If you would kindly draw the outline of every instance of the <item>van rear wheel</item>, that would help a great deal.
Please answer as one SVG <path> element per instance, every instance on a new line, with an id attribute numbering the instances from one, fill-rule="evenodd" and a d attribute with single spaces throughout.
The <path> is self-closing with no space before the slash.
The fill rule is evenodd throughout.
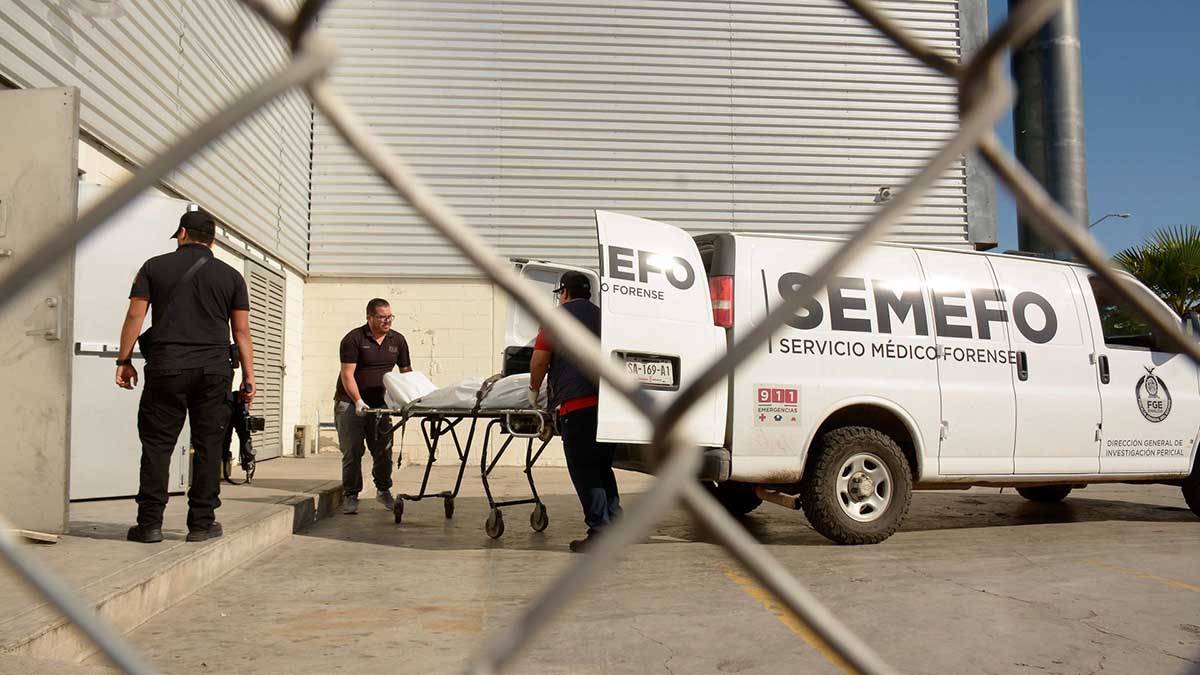
<path id="1" fill-rule="evenodd" d="M 1027 500 L 1046 503 L 1059 502 L 1065 499 L 1072 490 L 1072 486 L 1062 485 L 1051 485 L 1049 486 L 1023 487 L 1016 488 L 1018 493 Z"/>
<path id="2" fill-rule="evenodd" d="M 865 427 L 845 427 L 825 433 L 815 449 L 817 453 L 801 483 L 801 499 L 805 514 L 813 528 L 829 539 L 840 544 L 872 544 L 884 541 L 896 531 L 910 504 L 912 488 L 911 472 L 902 451 L 893 439 L 877 430 Z"/>
<path id="3" fill-rule="evenodd" d="M 716 484 L 707 481 L 703 484 L 708 490 L 726 510 L 735 516 L 742 516 L 751 512 L 761 505 L 762 501 L 755 492 L 755 486 L 751 484 L 729 481 Z"/>
<path id="4" fill-rule="evenodd" d="M 1194 470 L 1191 476 L 1184 481 L 1181 489 L 1186 502 L 1190 509 L 1195 515 L 1200 516 L 1200 471 Z"/>

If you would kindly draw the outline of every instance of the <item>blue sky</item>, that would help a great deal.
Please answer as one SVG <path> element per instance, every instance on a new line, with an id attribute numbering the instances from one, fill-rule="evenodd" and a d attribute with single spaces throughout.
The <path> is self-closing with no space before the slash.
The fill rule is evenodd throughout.
<path id="1" fill-rule="evenodd" d="M 1110 254 L 1139 243 L 1158 227 L 1180 224 L 1200 224 L 1200 0 L 1079 0 L 1089 207 L 1092 221 L 1110 212 L 1130 212 L 1131 219 L 1108 218 L 1092 230 Z M 1003 186 L 998 186 L 999 250 L 1017 249 L 1015 205 Z M 989 0 L 989 21 L 993 28 L 1005 19 L 1008 0 Z M 1009 113 L 996 128 L 1001 140 L 1012 149 L 1012 119 Z"/>

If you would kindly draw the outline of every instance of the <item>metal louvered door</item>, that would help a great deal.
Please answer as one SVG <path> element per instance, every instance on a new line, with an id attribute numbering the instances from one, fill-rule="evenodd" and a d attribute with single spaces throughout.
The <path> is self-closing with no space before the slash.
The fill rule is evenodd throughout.
<path id="1" fill-rule="evenodd" d="M 282 273 L 248 260 L 245 269 L 250 301 L 250 325 L 254 348 L 254 364 L 258 391 L 251 407 L 251 415 L 265 417 L 265 430 L 254 435 L 253 443 L 258 460 L 274 458 L 282 455 L 282 398 L 283 394 L 285 279 Z"/>

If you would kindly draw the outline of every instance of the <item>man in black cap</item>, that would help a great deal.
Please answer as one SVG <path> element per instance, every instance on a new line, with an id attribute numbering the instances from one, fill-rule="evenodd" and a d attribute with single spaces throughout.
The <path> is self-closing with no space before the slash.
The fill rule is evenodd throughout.
<path id="1" fill-rule="evenodd" d="M 130 358 L 136 341 L 146 359 L 146 380 L 138 411 L 138 430 L 142 446 L 137 524 L 128 531 L 127 540 L 153 544 L 162 540 L 161 525 L 167 500 L 170 461 L 186 416 L 189 420 L 193 452 L 191 486 L 188 493 L 187 542 L 197 542 L 222 536 L 222 527 L 215 519 L 215 509 L 220 506 L 219 487 L 223 435 L 231 414 L 229 398 L 233 375 L 230 345 L 230 326 L 242 369 L 241 396 L 248 405 L 256 394 L 247 287 L 241 273 L 214 257 L 215 220 L 209 213 L 200 210 L 184 213 L 173 236 L 179 242 L 176 251 L 146 260 L 133 281 L 117 359 L 116 385 L 131 390 L 139 378 Z M 152 310 L 152 327 L 139 337 L 148 307 Z"/>
<path id="2" fill-rule="evenodd" d="M 586 375 L 568 359 L 556 353 L 543 328 L 537 336 L 531 361 L 529 400 L 536 407 L 541 384 L 548 374 L 550 409 L 557 413 L 557 428 L 562 441 L 569 473 L 581 503 L 587 528 L 587 537 L 570 542 L 571 552 L 582 552 L 590 545 L 597 534 L 622 512 L 613 468 L 613 447 L 596 441 L 597 425 L 598 383 Z M 562 275 L 559 287 L 555 289 L 561 309 L 580 322 L 595 335 L 600 336 L 600 309 L 590 301 L 591 289 L 589 277 L 581 273 L 568 271 Z"/>

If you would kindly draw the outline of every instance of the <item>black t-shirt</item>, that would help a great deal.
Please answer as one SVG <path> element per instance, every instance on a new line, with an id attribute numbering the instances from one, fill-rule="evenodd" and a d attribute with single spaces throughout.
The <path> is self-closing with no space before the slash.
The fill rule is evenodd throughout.
<path id="1" fill-rule="evenodd" d="M 233 310 L 249 310 L 248 292 L 243 276 L 229 265 L 215 258 L 210 248 L 200 244 L 187 244 L 177 248 L 174 252 L 154 257 L 144 263 L 134 280 L 129 298 L 148 298 L 151 306 L 153 333 L 152 354 L 146 354 L 148 369 L 156 370 L 193 368 L 224 365 L 230 362 L 230 317 Z M 199 257 L 209 257 L 208 261 L 197 270 L 189 284 L 190 288 L 181 288 L 172 301 L 170 309 L 171 318 L 167 322 L 164 311 L 172 290 Z"/>
<path id="2" fill-rule="evenodd" d="M 370 407 L 377 408 L 385 406 L 383 377 L 396 367 L 411 368 L 409 348 L 403 334 L 389 330 L 381 343 L 376 342 L 367 324 L 352 330 L 343 337 L 340 344 L 340 363 L 345 364 L 356 364 L 354 378 L 363 401 Z M 335 400 L 354 403 L 345 390 L 339 374 L 336 387 Z"/>

